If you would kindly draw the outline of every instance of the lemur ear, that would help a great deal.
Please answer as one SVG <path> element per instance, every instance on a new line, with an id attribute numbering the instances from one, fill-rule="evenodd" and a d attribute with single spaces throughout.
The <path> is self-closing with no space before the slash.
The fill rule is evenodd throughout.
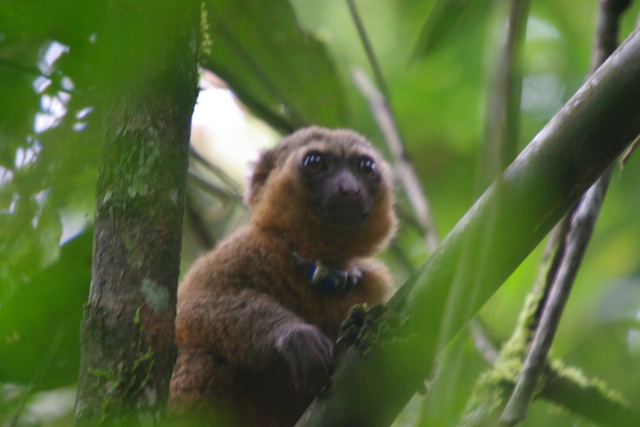
<path id="1" fill-rule="evenodd" d="M 250 177 L 245 196 L 245 203 L 249 206 L 254 205 L 257 200 L 260 193 L 272 170 L 273 170 L 276 158 L 277 157 L 274 150 L 265 150 L 260 155 L 258 160 L 254 163 L 252 172 Z"/>

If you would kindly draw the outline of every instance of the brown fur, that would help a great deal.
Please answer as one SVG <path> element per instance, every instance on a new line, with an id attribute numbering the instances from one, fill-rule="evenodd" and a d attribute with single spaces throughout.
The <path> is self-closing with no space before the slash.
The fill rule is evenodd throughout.
<path id="1" fill-rule="evenodd" d="M 206 420 L 212 423 L 211 413 L 221 416 L 225 425 L 284 426 L 294 424 L 318 391 L 327 381 L 322 362 L 328 351 L 326 343 L 335 340 L 341 323 L 354 303 L 374 304 L 384 301 L 391 285 L 387 270 L 382 264 L 367 258 L 384 247 L 395 230 L 396 220 L 393 211 L 392 183 L 387 166 L 377 153 L 363 137 L 351 131 L 312 127 L 294 133 L 263 154 L 254 169 L 246 199 L 253 212 L 250 223 L 229 236 L 214 249 L 195 262 L 179 288 L 176 336 L 179 354 L 171 384 L 170 403 L 173 410 L 205 409 Z M 311 150 L 348 156 L 354 153 L 366 154 L 376 161 L 382 184 L 374 196 L 374 207 L 361 225 L 328 224 L 316 215 L 309 205 L 309 190 L 300 175 L 301 158 Z M 330 263 L 343 270 L 360 269 L 363 275 L 357 287 L 347 294 L 336 294 L 310 286 L 293 255 L 294 250 L 305 259 Z M 285 353 L 288 348 L 293 358 L 300 355 L 319 358 L 317 363 L 302 361 L 302 367 L 317 367 L 301 385 L 295 382 Z M 288 340 L 290 331 L 295 331 L 295 339 Z"/>

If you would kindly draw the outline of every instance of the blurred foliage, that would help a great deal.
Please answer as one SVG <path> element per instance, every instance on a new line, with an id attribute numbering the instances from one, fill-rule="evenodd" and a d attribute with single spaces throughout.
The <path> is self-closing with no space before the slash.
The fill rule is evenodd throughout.
<path id="1" fill-rule="evenodd" d="M 217 73 L 231 85 L 242 101 L 277 128 L 289 132 L 300 127 L 316 124 L 332 127 L 341 125 L 347 113 L 343 97 L 343 90 L 335 70 L 334 62 L 327 56 L 324 45 L 301 31 L 292 8 L 287 1 L 272 1 L 267 8 L 263 3 L 250 0 L 215 0 L 206 2 L 206 21 L 211 43 L 202 54 L 202 63 Z"/>
<path id="2" fill-rule="evenodd" d="M 80 1 L 43 3 L 30 1 L 1 2 L 0 10 L 0 127 L 0 270 L 0 381 L 20 383 L 38 388 L 46 388 L 72 383 L 77 379 L 79 322 L 90 279 L 91 231 L 60 248 L 61 244 L 82 230 L 92 209 L 99 144 L 95 114 L 96 103 L 91 94 L 93 85 L 91 48 L 103 12 L 97 13 L 102 2 L 95 2 L 91 7 Z"/>
<path id="3" fill-rule="evenodd" d="M 90 282 L 91 229 L 61 246 L 88 225 L 93 208 L 100 137 L 100 106 L 94 88 L 101 80 L 99 49 L 108 2 L 71 0 L 9 0 L 0 2 L 0 266 L 0 381 L 44 389 L 76 382 L 79 320 Z M 510 1 L 481 2 L 458 0 L 391 0 L 384 2 L 356 2 L 387 82 L 391 105 L 408 152 L 430 200 L 442 238 L 473 203 L 477 153 L 483 143 L 487 85 L 501 51 L 500 40 Z M 272 1 L 206 1 L 207 48 L 202 52 L 202 64 L 222 76 L 252 111 L 281 131 L 311 123 L 355 128 L 383 148 L 383 140 L 365 101 L 350 79 L 353 68 L 372 73 L 344 0 L 280 0 Z M 634 155 L 625 167 L 616 172 L 593 239 L 554 344 L 554 355 L 608 382 L 634 402 L 640 401 L 640 363 L 637 314 L 640 310 L 640 200 L 637 196 L 640 164 Z M 533 1 L 524 50 L 521 147 L 525 145 L 580 85 L 588 70 L 597 6 L 597 0 Z M 487 367 L 466 332 L 461 333 L 443 354 L 439 377 L 425 397 L 414 399 L 403 415 L 405 421 L 421 419 L 420 425 L 449 425 L 457 420 L 478 374 Z M 537 249 L 482 310 L 481 318 L 496 341 L 508 338 L 535 276 L 541 252 Z M 400 284 L 408 274 L 406 260 L 417 267 L 428 255 L 420 234 L 404 223 L 396 241 L 405 261 L 400 263 L 394 251 L 383 254 Z M 546 402 L 534 403 L 524 425 L 567 425 L 577 423 L 574 416 L 554 413 Z M 625 17 L 621 38 L 634 27 L 638 4 Z M 16 406 L 1 403 L 0 420 L 15 415 Z"/>
<path id="4" fill-rule="evenodd" d="M 49 388 L 68 384 L 77 378 L 79 355 L 78 346 L 82 309 L 88 297 L 88 284 L 91 279 L 91 263 L 92 229 L 87 229 L 81 234 L 65 244 L 61 249 L 59 258 L 54 262 L 31 277 L 30 281 L 20 285 L 2 307 L 0 311 L 0 335 L 4 338 L 0 343 L 0 354 L 2 354 L 2 381 L 33 385 L 39 388 Z"/>

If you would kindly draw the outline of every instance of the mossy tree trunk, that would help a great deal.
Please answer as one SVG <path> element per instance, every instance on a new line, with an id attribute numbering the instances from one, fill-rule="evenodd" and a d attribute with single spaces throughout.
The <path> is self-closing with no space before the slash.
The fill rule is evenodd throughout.
<path id="1" fill-rule="evenodd" d="M 81 363 L 75 414 L 77 425 L 93 425 L 100 422 L 137 424 L 160 419 L 166 402 L 172 366 L 175 359 L 174 334 L 175 302 L 178 278 L 191 116 L 197 93 L 197 57 L 200 5 L 197 1 L 169 0 L 158 2 L 147 0 L 113 0 L 108 2 L 106 30 L 97 34 L 97 45 L 102 47 L 99 65 L 104 78 L 99 84 L 103 122 L 103 138 L 96 197 L 92 283 L 82 322 Z"/>

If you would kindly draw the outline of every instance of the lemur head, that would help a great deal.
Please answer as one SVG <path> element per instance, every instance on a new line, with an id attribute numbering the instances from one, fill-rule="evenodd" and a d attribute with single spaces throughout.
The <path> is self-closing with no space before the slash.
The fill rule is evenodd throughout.
<path id="1" fill-rule="evenodd" d="M 339 253 L 344 256 L 364 256 L 375 252 L 385 245 L 393 233 L 397 222 L 393 208 L 392 181 L 388 165 L 364 137 L 350 130 L 333 130 L 317 127 L 311 127 L 300 130 L 285 138 L 273 148 L 262 153 L 254 168 L 246 199 L 252 210 L 252 221 L 260 226 L 278 231 L 282 237 L 298 247 L 313 246 L 322 253 Z"/>

